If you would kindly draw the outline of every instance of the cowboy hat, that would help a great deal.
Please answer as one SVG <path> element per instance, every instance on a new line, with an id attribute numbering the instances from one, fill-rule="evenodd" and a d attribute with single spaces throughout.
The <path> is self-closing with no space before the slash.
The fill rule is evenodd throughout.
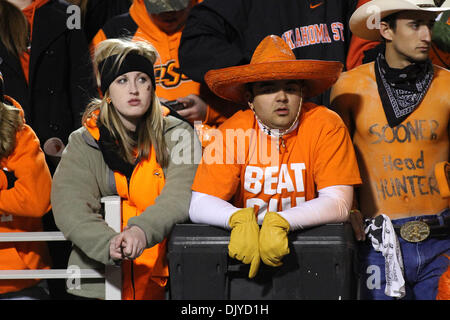
<path id="1" fill-rule="evenodd" d="M 361 38 L 369 40 L 381 40 L 381 37 L 379 29 L 379 22 L 384 18 L 396 12 L 409 10 L 433 12 L 438 13 L 445 11 L 450 10 L 449 0 L 447 1 L 440 7 L 436 6 L 433 0 L 372 0 L 360 6 L 351 16 L 349 23 L 352 33 Z"/>
<path id="2" fill-rule="evenodd" d="M 320 94 L 332 86 L 338 78 L 343 67 L 342 63 L 335 61 L 305 60 L 297 60 L 294 54 L 286 42 L 279 37 L 274 35 L 270 35 L 263 39 L 255 50 L 251 60 L 250 64 L 230 67 L 208 71 L 205 75 L 205 81 L 213 92 L 220 97 L 238 103 L 246 105 L 248 101 L 245 98 L 245 84 L 255 82 L 292 79 L 297 80 L 303 80 L 305 86 L 304 95 L 305 98 L 312 97 Z"/>

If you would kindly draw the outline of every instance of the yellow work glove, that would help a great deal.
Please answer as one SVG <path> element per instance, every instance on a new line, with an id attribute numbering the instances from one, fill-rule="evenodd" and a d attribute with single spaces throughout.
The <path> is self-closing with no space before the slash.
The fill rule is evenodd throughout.
<path id="1" fill-rule="evenodd" d="M 245 264 L 250 264 L 250 268 L 248 277 L 253 278 L 257 273 L 260 265 L 259 244 L 259 227 L 257 223 L 253 208 L 245 208 L 237 211 L 230 217 L 229 222 L 230 227 L 232 228 L 228 247 L 229 255 L 232 258 L 239 260 Z"/>
<path id="2" fill-rule="evenodd" d="M 290 252 L 288 245 L 288 239 L 287 235 L 290 227 L 288 222 L 276 212 L 267 212 L 264 218 L 259 237 L 259 244 L 261 260 L 267 265 L 277 267 L 282 265 L 281 259 Z"/>

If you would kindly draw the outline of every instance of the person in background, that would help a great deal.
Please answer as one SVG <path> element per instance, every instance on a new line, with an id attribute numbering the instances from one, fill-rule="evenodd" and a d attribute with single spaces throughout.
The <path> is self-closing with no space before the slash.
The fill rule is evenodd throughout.
<path id="1" fill-rule="evenodd" d="M 43 146 L 48 139 L 55 137 L 61 140 L 62 145 L 66 145 L 69 134 L 81 125 L 81 116 L 88 101 L 97 94 L 95 85 L 94 76 L 87 43 L 83 31 L 79 29 L 68 29 L 67 24 L 67 3 L 56 0 L 0 0 L 0 56 L 3 60 L 0 69 L 7 80 L 5 84 L 5 93 L 17 100 L 24 110 L 27 123 L 34 129 Z M 47 161 L 52 174 L 56 166 L 55 163 Z"/>
<path id="2" fill-rule="evenodd" d="M 5 78 L 5 93 L 19 102 L 24 111 L 27 124 L 33 129 L 39 139 L 46 156 L 47 163 L 52 174 L 57 166 L 58 156 L 64 147 L 71 132 L 80 127 L 82 114 L 89 99 L 97 95 L 93 71 L 87 43 L 82 29 L 68 29 L 68 3 L 58 0 L 0 0 L 0 56 L 3 61 L 0 65 L 0 70 Z M 69 242 L 52 242 L 48 244 L 55 268 L 63 268 L 67 259 L 70 246 Z M 52 296 L 62 299 L 65 295 L 65 279 L 50 279 L 49 285 Z M 49 231 L 57 231 L 51 211 L 43 217 L 44 230 Z"/>
<path id="3" fill-rule="evenodd" d="M 82 28 L 85 33 L 87 42 L 90 43 L 93 38 L 108 20 L 118 15 L 128 12 L 129 8 L 132 4 L 132 0 L 68 0 L 69 3 L 79 6 L 81 12 Z"/>
<path id="4" fill-rule="evenodd" d="M 297 59 L 313 59 L 345 62 L 351 35 L 348 25 L 349 18 L 356 6 L 356 0 L 303 0 L 299 1 L 287 0 L 276 1 L 268 0 L 206 0 L 192 8 L 183 30 L 179 51 L 180 66 L 183 72 L 190 78 L 200 83 L 204 83 L 204 76 L 208 70 L 248 64 L 258 44 L 267 36 L 272 34 L 282 37 L 294 53 Z M 248 108 L 246 104 L 230 104 L 210 92 L 204 95 L 210 107 L 206 116 L 205 123 L 219 124 L 236 112 Z M 310 98 L 313 103 L 327 106 L 329 102 L 329 90 L 316 97 Z"/>
<path id="5" fill-rule="evenodd" d="M 74 245 L 68 265 L 77 265 L 81 268 L 102 268 L 105 264 L 123 263 L 122 299 L 164 299 L 168 273 L 166 258 L 166 238 L 174 225 L 187 220 L 192 184 L 196 169 L 195 158 L 200 158 L 201 147 L 192 127 L 188 123 L 170 116 L 163 117 L 159 99 L 155 92 L 156 86 L 153 66 L 157 58 L 157 51 L 148 42 L 117 39 L 107 39 L 97 46 L 94 59 L 103 98 L 92 101 L 84 114 L 82 127 L 71 134 L 54 177 L 51 200 L 57 226 Z M 115 194 L 121 196 L 122 218 L 122 233 L 117 233 L 107 226 L 100 213 L 101 197 Z M 104 298 L 104 279 L 82 281 L 80 289 L 68 287 L 68 292 L 74 295 L 89 298 Z"/>
<path id="6" fill-rule="evenodd" d="M 360 294 L 362 299 L 421 299 L 432 300 L 436 298 L 439 279 L 448 267 L 448 260 L 445 255 L 450 254 L 450 215 L 447 198 L 443 198 L 439 190 L 435 174 L 435 164 L 449 160 L 449 155 L 450 71 L 432 64 L 429 58 L 433 27 L 437 14 L 450 8 L 435 7 L 433 0 L 399 0 L 395 1 L 373 0 L 358 8 L 350 19 L 351 30 L 358 37 L 373 41 L 383 41 L 386 49 L 378 54 L 374 62 L 361 65 L 341 75 L 331 91 L 331 107 L 339 113 L 348 127 L 353 140 L 363 181 L 357 190 L 350 218 L 360 244 L 359 248 L 360 274 Z M 366 24 L 371 14 L 368 6 L 378 7 L 380 23 L 375 29 Z"/>
<path id="7" fill-rule="evenodd" d="M 450 70 L 450 12 L 446 11 L 441 14 L 436 20 L 433 30 L 432 45 L 431 43 L 430 57 L 431 61 L 435 64 L 443 67 Z M 441 4 L 441 8 L 450 7 L 450 0 L 447 0 Z"/>
<path id="8" fill-rule="evenodd" d="M 249 278 L 256 277 L 261 260 L 269 266 L 280 266 L 285 255 L 289 254 L 288 232 L 322 224 L 346 221 L 352 203 L 353 185 L 361 183 L 352 143 L 345 125 L 336 113 L 323 106 L 319 106 L 303 100 L 320 94 L 329 88 L 337 79 L 342 69 L 342 63 L 333 61 L 297 60 L 293 52 L 282 38 L 272 35 L 263 39 L 256 49 L 249 64 L 208 71 L 204 79 L 214 93 L 235 103 L 248 104 L 249 109 L 237 112 L 219 127 L 213 141 L 205 149 L 192 187 L 193 193 L 189 211 L 190 219 L 196 223 L 204 223 L 232 230 L 228 248 L 230 256 L 250 265 Z"/>
<path id="9" fill-rule="evenodd" d="M 135 0 L 131 6 L 128 13 L 116 17 L 108 21 L 93 39 L 91 47 L 94 47 L 103 40 L 112 38 L 127 37 L 139 41 L 145 40 L 151 43 L 156 49 L 159 55 L 156 65 L 155 73 L 156 81 L 156 93 L 164 103 L 170 101 L 178 102 L 181 104 L 175 107 L 177 112 L 191 123 L 204 120 L 207 110 L 207 106 L 201 94 L 200 84 L 187 77 L 180 68 L 178 53 L 178 49 L 182 32 L 188 15 L 193 6 L 199 2 L 198 0 Z M 166 114 L 170 110 L 166 109 Z"/>
<path id="10" fill-rule="evenodd" d="M 50 210 L 51 176 L 37 137 L 31 128 L 25 123 L 23 111 L 17 101 L 3 94 L 3 78 L 0 72 L 0 161 L 1 165 L 0 176 L 0 232 L 33 232 L 42 231 L 42 216 Z M 0 242 L 0 270 L 49 269 L 51 264 L 47 246 L 44 242 Z M 47 283 L 38 279 L 16 279 L 14 280 L 0 280 L 0 300 L 22 300 L 49 299 Z"/>

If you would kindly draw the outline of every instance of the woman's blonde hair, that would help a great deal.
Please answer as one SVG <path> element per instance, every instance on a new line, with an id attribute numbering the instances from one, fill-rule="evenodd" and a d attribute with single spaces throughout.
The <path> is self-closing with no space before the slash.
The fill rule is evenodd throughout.
<path id="1" fill-rule="evenodd" d="M 13 4 L 8 2 L 7 0 L 0 0 L 0 40 L 11 54 L 18 57 L 25 51 L 27 50 L 27 45 L 29 32 L 29 28 L 27 20 L 20 9 Z"/>
<path id="2" fill-rule="evenodd" d="M 93 111 L 100 110 L 100 114 L 98 118 L 101 124 L 106 127 L 114 139 L 119 142 L 119 152 L 123 159 L 133 165 L 137 159 L 144 159 L 148 157 L 152 146 L 154 147 L 158 163 L 163 167 L 167 166 L 168 162 L 168 153 L 164 137 L 164 124 L 161 105 L 158 98 L 155 93 L 155 89 L 153 86 L 151 92 L 152 95 L 151 104 L 148 110 L 143 116 L 136 129 L 135 139 L 122 123 L 115 108 L 112 103 L 108 103 L 109 97 L 109 90 L 106 90 L 102 99 L 93 99 L 89 105 L 83 116 L 83 124 L 91 116 Z M 100 74 L 98 67 L 101 61 L 111 56 L 116 56 L 113 67 L 118 69 L 121 65 L 128 54 L 137 54 L 142 56 L 149 60 L 153 66 L 157 58 L 157 51 L 152 45 L 144 41 L 134 41 L 123 39 L 110 39 L 102 41 L 96 48 L 94 58 L 94 63 L 96 70 L 97 82 L 100 88 Z"/>
<path id="3" fill-rule="evenodd" d="M 16 108 L 0 101 L 0 160 L 2 160 L 9 156 L 14 150 L 16 145 L 16 135 L 17 131 L 21 130 L 23 124 L 23 120 L 19 109 Z"/>

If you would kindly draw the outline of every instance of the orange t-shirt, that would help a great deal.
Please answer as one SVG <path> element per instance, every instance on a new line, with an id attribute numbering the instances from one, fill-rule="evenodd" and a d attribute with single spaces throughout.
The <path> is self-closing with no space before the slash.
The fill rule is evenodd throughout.
<path id="1" fill-rule="evenodd" d="M 251 110 L 239 111 L 220 126 L 212 142 L 204 150 L 202 161 L 198 168 L 192 190 L 214 196 L 230 202 L 237 207 L 255 207 L 260 214 L 266 211 L 282 211 L 298 205 L 317 196 L 317 190 L 334 185 L 352 185 L 361 183 L 361 181 L 352 143 L 346 127 L 337 114 L 323 106 L 317 106 L 311 103 L 305 103 L 302 107 L 298 128 L 280 138 L 275 138 L 264 133 L 260 128 Z"/>

